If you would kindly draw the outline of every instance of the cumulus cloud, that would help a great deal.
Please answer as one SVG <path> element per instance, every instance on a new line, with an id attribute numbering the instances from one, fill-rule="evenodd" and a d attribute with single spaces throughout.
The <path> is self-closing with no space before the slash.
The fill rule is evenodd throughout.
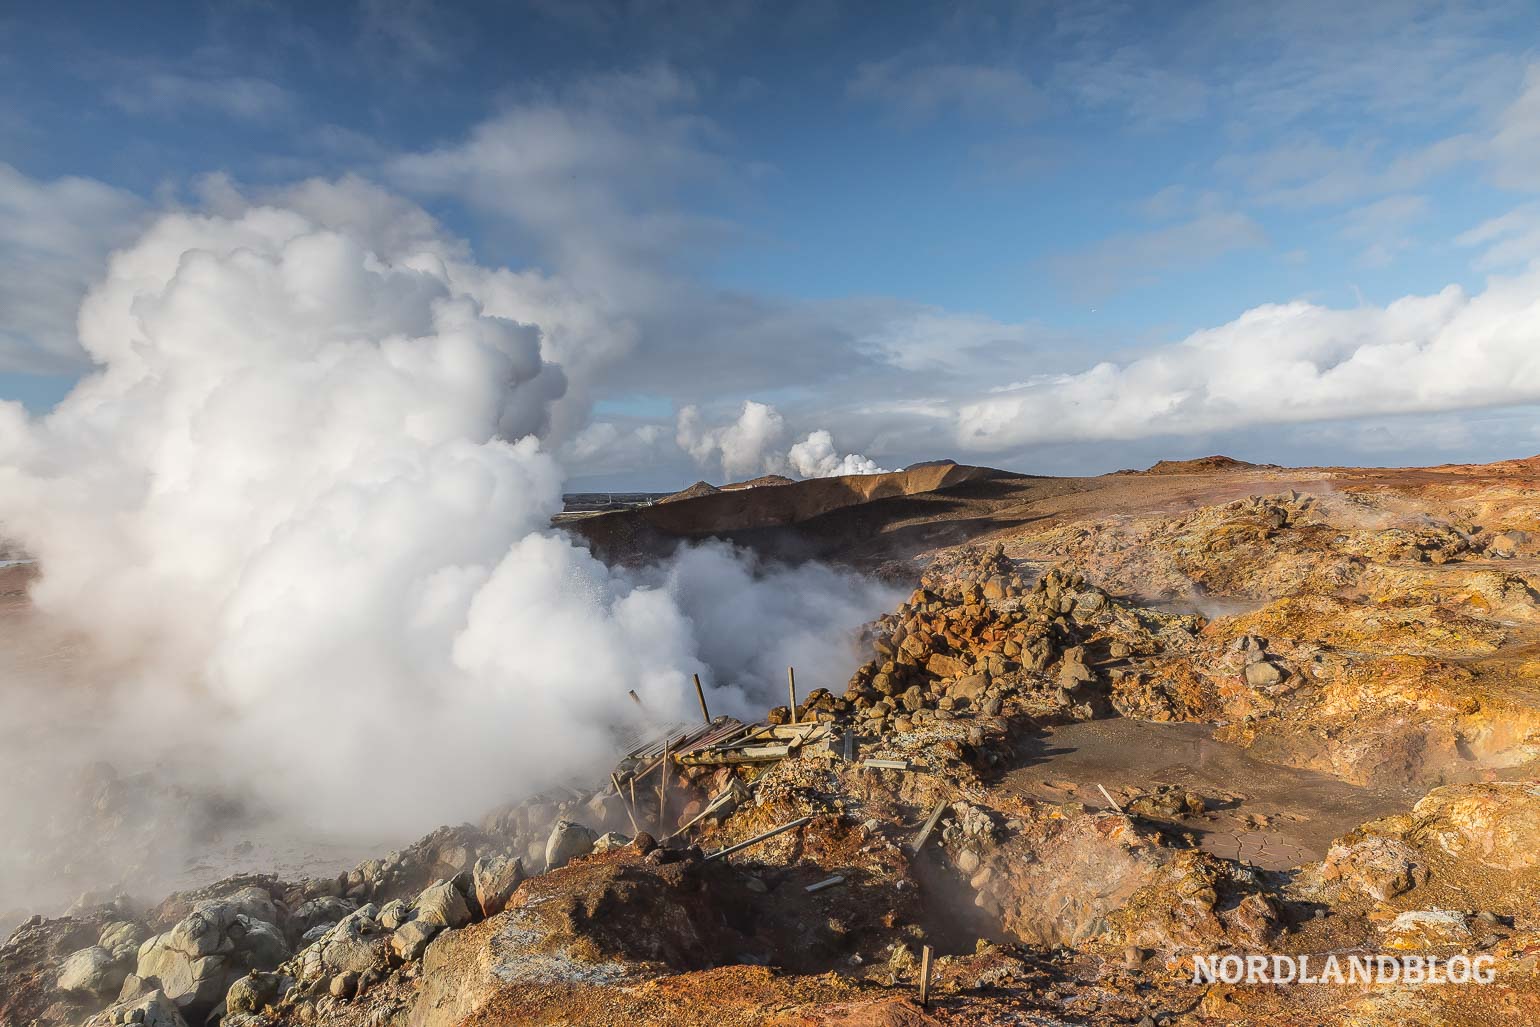
<path id="1" fill-rule="evenodd" d="M 729 424 L 713 427 L 705 426 L 698 406 L 686 406 L 679 411 L 676 421 L 676 443 L 700 465 L 705 466 L 719 461 L 728 480 L 764 474 L 794 473 L 803 478 L 825 477 L 848 474 L 884 473 L 884 469 L 861 454 L 838 454 L 830 431 L 823 429 L 815 430 L 785 451 L 781 450 L 789 433 L 784 418 L 773 406 L 751 400 L 745 402 L 737 419 Z"/>
<path id="2" fill-rule="evenodd" d="M 1300 301 L 1253 308 L 1228 324 L 1200 332 L 1124 364 L 1104 362 L 1080 373 L 1053 376 L 1012 386 L 962 406 L 957 421 L 959 443 L 982 451 L 1069 440 L 1134 439 L 1147 435 L 1210 432 L 1247 426 L 1520 404 L 1540 401 L 1540 270 L 1532 269 L 1514 277 L 1491 279 L 1483 292 L 1471 296 L 1455 285 L 1429 296 L 1407 296 L 1386 306 L 1339 310 Z"/>
<path id="3" fill-rule="evenodd" d="M 99 275 L 110 249 L 131 239 L 145 215 L 142 203 L 131 194 L 90 179 L 65 177 L 49 181 L 35 180 L 0 161 L 0 312 L 0 372 L 65 373 L 80 369 L 86 361 L 75 331 L 76 314 L 88 286 Z"/>
<path id="4" fill-rule="evenodd" d="M 70 720 L 71 733 L 128 760 L 168 760 L 202 783 L 237 789 L 313 826 L 412 832 L 595 767 L 613 754 L 615 729 L 635 716 L 628 687 L 662 717 L 684 710 L 692 672 L 723 688 L 717 708 L 746 714 L 771 695 L 788 659 L 817 675 L 844 676 L 853 628 L 892 600 L 885 591 L 829 570 L 765 568 L 722 546 L 684 553 L 669 565 L 612 571 L 548 524 L 560 506 L 564 472 L 550 442 L 550 412 L 567 386 L 563 369 L 547 358 L 539 304 L 522 310 L 511 293 L 480 294 L 494 273 L 471 274 L 458 241 L 437 235 L 430 222 L 390 226 L 375 215 L 402 209 L 357 182 L 294 191 L 289 203 L 228 200 L 227 212 L 168 214 L 116 256 L 80 312 L 80 340 L 99 368 L 44 419 L 0 404 L 0 523 L 41 562 L 33 607 L 59 630 L 78 632 L 114 671 L 92 684 L 99 721 Z M 725 607 L 756 611 L 759 645 L 712 638 Z M 125 749 L 111 735 L 121 722 L 156 724 Z M 606 433 L 578 431 L 571 446 L 603 448 Z"/>

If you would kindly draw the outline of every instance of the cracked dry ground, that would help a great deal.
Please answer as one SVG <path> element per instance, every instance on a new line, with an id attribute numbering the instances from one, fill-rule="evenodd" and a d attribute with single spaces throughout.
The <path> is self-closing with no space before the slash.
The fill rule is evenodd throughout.
<path id="1" fill-rule="evenodd" d="M 859 547 L 915 591 L 862 638 L 867 657 L 844 687 L 815 689 L 797 712 L 859 737 L 856 762 L 816 753 L 747 768 L 674 768 L 666 828 L 693 817 L 736 776 L 753 794 L 665 847 L 633 831 L 623 798 L 610 793 L 532 799 L 327 880 L 242 879 L 141 910 L 119 902 L 21 928 L 0 954 L 0 1014 L 17 1023 L 190 1022 L 223 1015 L 225 1025 L 679 1024 L 876 1025 L 967 1024 L 1528 1024 L 1540 1018 L 1540 491 L 1535 460 L 1483 467 L 1398 471 L 1234 469 L 992 484 L 991 498 L 925 498 L 948 516 L 889 523 L 896 542 L 884 552 L 879 530 Z M 1493 985 L 1192 985 L 1195 955 L 1221 953 L 1491 955 Z M 63 964 L 92 946 L 118 962 L 120 990 L 59 990 Z M 148 980 L 144 970 L 172 966 L 167 932 L 224 961 L 193 981 Z M 723 861 L 700 856 L 802 816 L 811 822 Z M 938 952 L 930 1007 L 917 1003 L 918 953 L 926 943 Z M 918 855 L 908 846 L 940 802 L 947 811 Z M 135 958 L 107 945 L 108 936 L 143 938 Z M 635 815 L 652 827 L 657 803 L 644 793 Z M 904 761 L 910 770 L 864 768 L 867 758 Z M 844 883 L 808 893 L 832 874 Z"/>

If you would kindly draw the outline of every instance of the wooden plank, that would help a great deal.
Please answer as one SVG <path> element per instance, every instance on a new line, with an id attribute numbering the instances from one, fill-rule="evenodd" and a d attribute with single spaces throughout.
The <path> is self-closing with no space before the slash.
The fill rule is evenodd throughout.
<path id="1" fill-rule="evenodd" d="M 794 671 L 793 667 L 788 667 L 789 705 L 789 723 L 795 725 L 798 720 L 796 710 L 796 691 Z"/>
<path id="2" fill-rule="evenodd" d="M 726 857 L 747 848 L 787 831 L 803 826 L 812 820 L 812 816 L 806 816 L 769 830 L 735 845 L 725 848 L 705 857 L 708 861 Z"/>
<path id="3" fill-rule="evenodd" d="M 932 947 L 928 944 L 923 946 L 922 953 L 920 976 L 920 1002 L 922 1009 L 928 1008 L 932 959 Z"/>
<path id="4" fill-rule="evenodd" d="M 1125 812 L 1121 806 L 1100 783 L 1097 783 L 1097 787 L 1106 799 L 1117 812 L 1121 814 Z"/>
<path id="5" fill-rule="evenodd" d="M 913 840 L 910 846 L 911 853 L 918 854 L 927 842 L 948 805 L 948 800 L 942 799 L 937 805 Z"/>
<path id="6" fill-rule="evenodd" d="M 862 766 L 871 768 L 882 769 L 907 770 L 911 769 L 909 761 L 868 758 L 862 762 Z"/>
<path id="7" fill-rule="evenodd" d="M 692 675 L 694 686 L 696 691 L 704 721 L 709 725 L 711 723 L 711 719 L 704 694 L 700 679 L 698 674 Z"/>

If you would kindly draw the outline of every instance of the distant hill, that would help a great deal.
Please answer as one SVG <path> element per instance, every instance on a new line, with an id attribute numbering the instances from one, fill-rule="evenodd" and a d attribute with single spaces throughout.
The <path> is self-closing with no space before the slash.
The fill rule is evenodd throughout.
<path id="1" fill-rule="evenodd" d="M 718 494 L 721 490 L 707 482 L 702 480 L 695 483 L 685 489 L 658 500 L 658 503 L 672 503 L 712 495 Z"/>
<path id="2" fill-rule="evenodd" d="M 769 474 L 746 481 L 722 485 L 719 491 L 728 491 L 769 486 L 775 486 L 795 484 L 795 480 L 786 476 L 777 474 Z"/>
<path id="3" fill-rule="evenodd" d="M 1278 465 L 1260 465 L 1221 455 L 1214 455 L 1190 460 L 1161 460 L 1142 473 L 1154 475 L 1175 474 L 1199 474 L 1232 471 L 1276 468 Z"/>

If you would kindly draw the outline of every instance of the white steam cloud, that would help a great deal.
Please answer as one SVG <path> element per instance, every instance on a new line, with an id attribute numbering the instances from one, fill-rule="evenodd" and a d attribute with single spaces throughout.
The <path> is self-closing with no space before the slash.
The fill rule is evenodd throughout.
<path id="1" fill-rule="evenodd" d="M 691 672 L 718 686 L 714 712 L 756 712 L 791 661 L 811 684 L 835 685 L 850 669 L 850 630 L 892 602 L 887 591 L 824 568 L 765 568 L 721 545 L 684 551 L 664 567 L 614 572 L 550 527 L 564 477 L 546 442 L 569 380 L 554 355 L 582 363 L 579 313 L 569 306 L 547 331 L 548 302 L 521 306 L 515 273 L 477 267 L 427 221 L 408 231 L 377 189 L 320 183 L 286 206 L 233 204 L 219 215 L 169 214 L 117 256 L 80 313 L 81 344 L 101 367 L 46 417 L 30 420 L 18 404 L 0 404 L 0 524 L 40 561 L 33 607 L 60 630 L 79 632 L 114 678 L 84 683 L 97 723 L 69 722 L 77 737 L 93 737 L 102 758 L 178 762 L 213 784 L 243 789 L 272 808 L 333 829 L 410 831 L 471 815 L 563 776 L 590 770 L 613 754 L 612 728 L 634 714 L 628 688 L 661 715 L 685 712 Z M 603 446 L 604 431 L 575 434 L 571 447 Z M 0 804 L 14 806 L 27 798 L 0 785 Z"/>
<path id="2" fill-rule="evenodd" d="M 1484 292 L 1473 296 L 1453 285 L 1432 296 L 1408 296 L 1383 307 L 1335 310 L 1305 302 L 1260 306 L 1217 328 L 1205 330 L 1126 364 L 1102 363 L 1079 374 L 1055 376 L 1011 386 L 960 408 L 957 425 L 960 443 L 982 451 L 1061 441 L 1130 439 L 1153 434 L 1194 433 L 1256 425 L 1442 411 L 1540 402 L 1540 269 L 1512 277 L 1491 279 Z"/>
<path id="3" fill-rule="evenodd" d="M 862 454 L 839 454 L 835 448 L 832 434 L 826 429 L 815 430 L 782 453 L 788 431 L 783 416 L 772 406 L 751 400 L 745 402 L 737 420 L 730 424 L 714 427 L 704 426 L 700 409 L 692 405 L 680 409 L 676 421 L 676 443 L 700 465 L 706 466 L 719 459 L 724 475 L 730 480 L 764 474 L 794 473 L 803 478 L 829 477 L 841 475 L 886 473 L 884 469 Z"/>

